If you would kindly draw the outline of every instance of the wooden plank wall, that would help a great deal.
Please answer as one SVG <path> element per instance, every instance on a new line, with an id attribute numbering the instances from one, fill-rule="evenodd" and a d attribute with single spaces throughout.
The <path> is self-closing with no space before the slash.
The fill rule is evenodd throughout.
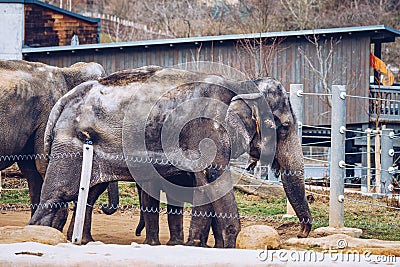
<path id="1" fill-rule="evenodd" d="M 92 50 L 55 52 L 50 54 L 42 53 L 30 53 L 25 56 L 27 60 L 38 61 L 57 66 L 67 66 L 79 61 L 94 61 L 103 65 L 108 73 L 123 69 L 132 68 L 148 65 L 173 66 L 179 64 L 198 60 L 224 63 L 247 74 L 254 73 L 257 64 L 254 56 L 250 56 L 248 50 L 243 48 L 241 43 L 234 41 L 217 42 L 189 43 L 166 45 L 143 46 Z M 281 39 L 279 46 L 267 57 L 262 76 L 271 76 L 280 80 L 288 91 L 290 83 L 303 83 L 305 92 L 316 93 L 327 93 L 322 88 L 319 76 L 308 63 L 307 57 L 314 67 L 318 66 L 319 62 L 316 56 L 316 47 L 305 38 Z M 337 42 L 332 48 L 332 63 L 328 72 L 329 87 L 333 84 L 346 85 L 348 95 L 369 96 L 369 63 L 370 41 L 369 36 L 359 36 L 338 36 L 333 40 Z M 325 96 L 304 96 L 303 123 L 309 125 L 329 125 L 331 117 L 330 108 Z M 368 100 L 362 99 L 348 98 L 347 113 L 347 124 L 360 124 L 369 122 L 368 107 Z M 305 51 L 303 56 L 299 50 Z"/>
<path id="2" fill-rule="evenodd" d="M 80 44 L 91 44 L 98 43 L 99 39 L 98 32 L 98 23 L 92 23 L 72 17 L 62 13 L 60 13 L 45 7 L 33 4 L 25 4 L 25 30 L 24 45 L 33 47 L 56 46 L 61 46 L 70 45 L 74 33 L 78 35 Z"/>

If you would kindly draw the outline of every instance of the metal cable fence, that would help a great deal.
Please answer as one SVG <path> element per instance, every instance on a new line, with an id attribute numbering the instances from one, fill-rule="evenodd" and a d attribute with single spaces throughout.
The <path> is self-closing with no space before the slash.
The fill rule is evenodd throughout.
<path id="1" fill-rule="evenodd" d="M 339 144 L 336 152 L 331 148 L 330 152 L 325 151 L 314 154 L 305 155 L 304 159 L 309 162 L 323 164 L 321 168 L 329 169 L 329 173 L 323 182 L 330 185 L 329 191 L 311 186 L 314 182 L 306 177 L 306 192 L 315 198 L 309 202 L 320 203 L 326 212 L 314 213 L 313 223 L 316 227 L 330 225 L 330 219 L 331 213 L 327 212 L 333 203 L 340 208 L 335 211 L 338 215 L 343 214 L 344 218 L 337 218 L 341 223 L 333 225 L 343 225 L 363 228 L 368 224 L 367 220 L 357 222 L 349 219 L 348 213 L 355 212 L 351 209 L 353 204 L 361 205 L 376 213 L 380 210 L 385 213 L 389 210 L 394 213 L 400 210 L 400 194 L 395 193 L 400 189 L 398 186 L 389 187 L 397 172 L 391 164 L 387 166 L 386 162 L 395 162 L 392 157 L 400 152 L 393 149 L 393 139 L 399 137 L 389 130 L 376 132 L 369 130 L 345 129 L 345 112 L 340 121 L 330 127 L 303 125 L 300 120 L 299 125 L 303 127 L 325 130 L 338 133 L 339 141 L 332 142 L 334 140 L 302 143 L 304 147 Z M 383 165 L 379 167 L 365 166 L 361 164 L 346 163 L 346 155 L 373 155 L 375 151 L 344 152 L 344 142 L 372 138 L 378 135 L 384 143 L 382 149 Z M 285 219 L 280 215 L 267 216 L 261 215 L 244 215 L 227 213 L 223 214 L 211 213 L 194 213 L 187 208 L 182 211 L 169 210 L 165 208 L 155 209 L 146 207 L 134 206 L 130 204 L 124 204 L 117 207 L 121 209 L 164 214 L 176 214 L 180 211 L 186 216 L 197 216 L 226 218 L 234 216 L 243 220 L 285 222 L 292 221 L 299 222 L 295 219 Z M 178 161 L 171 161 L 161 158 L 149 157 L 138 155 L 108 155 L 94 153 L 93 159 L 105 159 L 109 161 L 164 165 L 178 166 L 182 163 Z M 345 185 L 350 186 L 360 186 L 360 183 L 352 183 L 347 180 L 355 177 L 346 175 L 346 170 L 355 170 L 368 171 L 372 173 L 357 176 L 362 180 L 369 178 L 376 181 L 377 177 L 383 178 L 381 184 L 376 185 L 370 184 L 370 191 L 379 190 L 379 192 L 363 194 L 356 192 L 349 192 L 344 190 Z M 83 153 L 74 152 L 46 155 L 42 154 L 26 155 L 6 155 L 0 156 L 0 161 L 43 160 L 67 160 L 73 158 L 83 158 Z M 10 210 L 31 209 L 31 205 L 10 204 L 2 203 L 0 210 Z M 26 183 L 24 188 L 10 188 L 4 184 L 4 170 L 3 177 L 0 181 L 0 195 L 9 190 L 21 190 L 23 194 L 27 195 Z M 282 175 L 293 174 L 291 170 L 276 171 L 270 166 L 259 166 L 267 169 L 268 175 L 274 174 L 278 177 Z M 294 96 L 299 98 L 304 97 L 329 96 L 333 98 L 334 94 L 305 93 L 295 91 Z M 198 168 L 214 170 L 229 170 L 231 166 L 200 164 Z M 377 221 L 371 226 L 400 228 L 399 224 L 394 221 L 381 222 Z M 339 90 L 336 94 L 337 100 L 345 102 L 346 97 L 357 98 Z M 332 195 L 332 180 L 334 176 L 339 187 Z M 50 208 L 61 207 L 67 203 L 53 203 Z M 242 186 L 255 187 L 254 192 L 257 192 L 259 185 L 238 184 Z M 97 207 L 110 207 L 106 203 L 98 203 Z M 371 100 L 383 101 L 379 98 L 373 98 L 359 97 Z M 317 205 L 311 203 L 311 209 L 316 209 Z M 354 134 L 356 136 L 346 137 L 346 133 Z M 332 173 L 331 168 L 336 168 L 337 173 Z M 48 206 L 35 206 L 39 208 L 49 208 Z M 361 210 L 360 213 L 371 214 Z M 339 108 L 345 110 L 342 104 Z M 388 215 L 388 219 L 395 218 Z M 332 158 L 336 157 L 336 163 Z"/>

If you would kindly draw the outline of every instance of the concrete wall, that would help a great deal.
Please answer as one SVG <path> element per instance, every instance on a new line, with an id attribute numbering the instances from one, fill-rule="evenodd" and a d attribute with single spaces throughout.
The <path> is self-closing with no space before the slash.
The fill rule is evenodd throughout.
<path id="1" fill-rule="evenodd" d="M 24 7 L 22 3 L 0 3 L 0 59 L 22 59 L 22 52 L 24 21 Z"/>

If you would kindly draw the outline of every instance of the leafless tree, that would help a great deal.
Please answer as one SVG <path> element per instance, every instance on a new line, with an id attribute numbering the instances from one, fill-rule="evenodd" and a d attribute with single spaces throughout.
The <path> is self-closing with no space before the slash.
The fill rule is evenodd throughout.
<path id="1" fill-rule="evenodd" d="M 310 43 L 312 43 L 315 49 L 315 53 L 317 60 L 317 66 L 312 62 L 310 58 L 300 46 L 298 49 L 300 54 L 303 56 L 312 72 L 316 74 L 321 84 L 322 89 L 324 94 L 331 94 L 330 86 L 333 82 L 332 80 L 333 78 L 331 74 L 332 70 L 333 62 L 333 57 L 334 47 L 340 43 L 341 39 L 334 39 L 333 37 L 321 40 L 318 36 L 314 35 L 311 37 L 307 38 Z M 331 102 L 329 97 L 324 97 L 325 102 L 331 107 Z"/>

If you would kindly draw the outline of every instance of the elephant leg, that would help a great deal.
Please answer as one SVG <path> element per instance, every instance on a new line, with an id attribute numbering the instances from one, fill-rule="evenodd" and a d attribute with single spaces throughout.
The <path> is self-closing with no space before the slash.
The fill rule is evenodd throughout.
<path id="1" fill-rule="evenodd" d="M 224 246 L 224 244 L 222 232 L 220 228 L 218 225 L 216 218 L 213 218 L 211 223 L 211 227 L 213 232 L 213 234 L 215 241 L 214 248 L 223 248 Z"/>
<path id="2" fill-rule="evenodd" d="M 213 232 L 215 233 L 216 241 L 215 245 L 219 247 L 230 248 L 236 248 L 236 239 L 241 229 L 240 224 L 240 218 L 237 207 L 236 201 L 232 189 L 227 194 L 223 196 L 219 199 L 213 202 L 213 206 L 215 214 L 214 220 L 213 225 L 214 223 Z"/>
<path id="3" fill-rule="evenodd" d="M 212 219 L 209 215 L 212 214 L 212 204 L 207 204 L 205 205 L 197 206 L 193 206 L 192 211 L 192 215 L 190 223 L 189 234 L 188 240 L 186 243 L 186 245 L 190 246 L 207 247 L 207 242 Z M 196 196 L 194 196 L 194 201 L 196 200 Z"/>
<path id="4" fill-rule="evenodd" d="M 84 224 L 82 236 L 82 244 L 86 244 L 89 242 L 93 242 L 94 240 L 91 234 L 91 228 L 92 218 L 93 206 L 98 198 L 106 189 L 108 185 L 108 183 L 102 183 L 95 186 L 91 188 L 90 187 L 87 203 L 85 214 Z M 67 238 L 68 240 L 72 240 L 73 231 L 74 227 L 76 211 L 76 207 L 75 205 L 74 209 L 70 224 L 67 233 Z"/>
<path id="5" fill-rule="evenodd" d="M 36 168 L 35 161 L 33 160 L 21 160 L 23 161 L 18 161 L 18 165 L 24 175 L 27 179 L 28 183 L 30 200 L 31 204 L 31 217 L 37 209 L 40 202 L 40 196 L 43 183 L 43 179 L 39 172 L 38 172 Z"/>
<path id="6" fill-rule="evenodd" d="M 167 241 L 167 245 L 183 245 L 184 243 L 183 221 L 183 202 L 182 205 L 176 206 L 168 204 L 167 207 L 168 224 L 170 233 L 170 238 L 168 242 Z M 167 195 L 167 200 L 169 201 Z"/>
<path id="7" fill-rule="evenodd" d="M 189 235 L 186 245 L 195 246 L 207 247 L 207 242 L 212 221 L 213 210 L 213 206 L 206 201 L 209 199 L 205 191 L 197 188 L 194 190 L 193 201 L 192 216 L 190 224 Z M 203 173 L 195 173 L 195 182 L 197 187 L 201 187 L 207 185 L 211 180 L 211 175 L 201 172 Z"/>
<path id="8" fill-rule="evenodd" d="M 145 228 L 145 224 L 143 212 L 141 208 L 140 209 L 140 219 L 135 231 L 135 235 L 137 236 L 141 236 L 141 233 L 144 228 Z M 142 205 L 142 198 L 141 193 L 142 195 L 142 190 L 140 186 L 136 183 L 137 190 L 139 199 L 139 207 L 143 206 Z"/>
<path id="9" fill-rule="evenodd" d="M 213 182 L 213 184 L 206 189 L 206 193 L 211 201 L 212 218 L 214 219 L 214 228 L 217 232 L 218 239 L 215 245 L 226 248 L 232 248 L 236 247 L 236 238 L 240 231 L 240 215 L 239 217 L 236 201 L 233 192 L 233 188 L 230 171 L 216 170 L 209 170 L 205 173 L 200 173 L 196 174 L 196 179 L 200 181 L 205 181 L 205 175 L 208 182 Z M 209 228 L 209 222 L 204 226 Z M 222 243 L 221 240 L 221 235 L 222 237 Z"/>
<path id="10" fill-rule="evenodd" d="M 141 196 L 141 210 L 143 213 L 146 231 L 146 238 L 143 244 L 156 245 L 161 245 L 159 238 L 159 201 L 148 194 L 142 189 Z"/>

